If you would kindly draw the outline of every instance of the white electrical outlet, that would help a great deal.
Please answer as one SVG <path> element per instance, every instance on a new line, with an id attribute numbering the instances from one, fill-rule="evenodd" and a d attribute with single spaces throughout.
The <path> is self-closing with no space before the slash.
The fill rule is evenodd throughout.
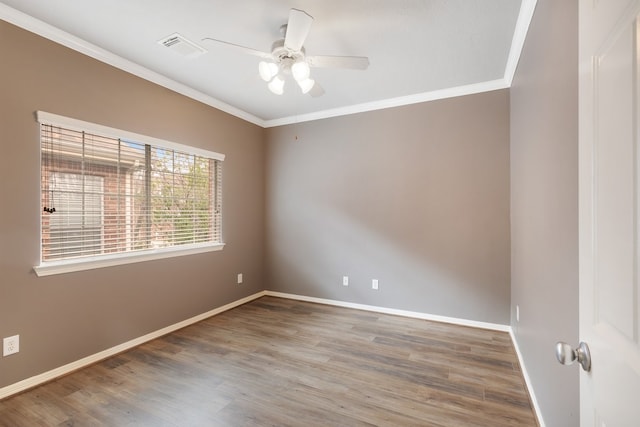
<path id="1" fill-rule="evenodd" d="M 19 335 L 14 335 L 16 336 L 7 337 L 3 339 L 3 357 L 11 355 L 19 352 Z"/>
<path id="2" fill-rule="evenodd" d="M 244 274 L 240 273 L 238 274 L 237 275 L 237 284 L 242 284 L 243 282 L 243 275 Z"/>
<path id="3" fill-rule="evenodd" d="M 378 279 L 372 279 L 372 289 L 374 290 L 378 290 L 379 288 L 378 283 Z"/>
<path id="4" fill-rule="evenodd" d="M 342 282 L 343 286 L 348 286 L 349 284 L 349 280 L 348 276 L 343 276 L 343 278 Z"/>
<path id="5" fill-rule="evenodd" d="M 520 314 L 519 305 L 516 305 L 516 321 L 519 322 L 520 318 Z"/>

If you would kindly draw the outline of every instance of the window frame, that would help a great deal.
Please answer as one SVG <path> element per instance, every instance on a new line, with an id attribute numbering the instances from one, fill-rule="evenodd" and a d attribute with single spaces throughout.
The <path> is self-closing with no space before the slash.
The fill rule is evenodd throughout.
<path id="1" fill-rule="evenodd" d="M 131 252 L 118 253 L 82 258 L 51 261 L 42 262 L 42 221 L 39 221 L 39 265 L 32 267 L 38 277 L 52 275 L 141 262 L 222 250 L 225 245 L 223 237 L 220 242 L 212 242 L 189 244 Z M 126 139 L 156 147 L 183 152 L 215 160 L 224 161 L 226 155 L 215 152 L 164 140 L 132 132 L 41 111 L 36 111 L 36 119 L 39 124 L 53 125 L 76 131 L 94 133 L 105 137 Z M 38 152 L 41 160 L 41 146 Z M 39 172 L 41 175 L 42 167 L 40 164 Z M 41 178 L 39 186 L 43 186 Z M 43 194 L 41 188 L 39 194 Z M 222 232 L 222 222 L 220 228 Z"/>

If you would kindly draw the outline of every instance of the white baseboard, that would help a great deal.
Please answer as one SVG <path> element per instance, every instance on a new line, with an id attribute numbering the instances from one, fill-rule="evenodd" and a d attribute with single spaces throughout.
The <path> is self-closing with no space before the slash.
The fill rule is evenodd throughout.
<path id="1" fill-rule="evenodd" d="M 318 298 L 278 292 L 266 291 L 264 295 L 297 300 L 324 304 L 342 307 L 382 313 L 402 316 L 466 326 L 499 331 L 508 332 L 515 349 L 525 383 L 531 399 L 535 415 L 538 421 L 539 427 L 546 427 L 535 395 L 534 390 L 518 345 L 516 338 L 510 325 L 506 325 L 482 322 L 416 312 L 352 303 L 342 301 Z"/>
<path id="2" fill-rule="evenodd" d="M 375 306 L 352 303 L 336 300 L 325 299 L 271 291 L 266 291 L 264 295 L 290 299 L 323 304 L 368 311 L 414 318 L 434 321 L 478 328 L 487 329 L 506 332 L 510 332 L 510 326 L 506 325 L 442 316 L 410 311 Z"/>
<path id="3" fill-rule="evenodd" d="M 540 427 L 546 427 L 538 402 L 536 398 L 532 384 L 529 376 L 521 353 L 519 347 L 518 343 L 512 328 L 509 328 L 509 333 L 515 349 L 519 362 L 522 374 L 524 378 L 526 385 L 528 391 L 530 396 L 534 411 Z"/>
<path id="4" fill-rule="evenodd" d="M 55 379 L 70 373 L 147 342 L 190 325 L 249 302 L 261 297 L 265 295 L 265 290 L 209 311 L 129 341 L 65 365 L 7 386 L 0 388 L 0 400 Z"/>
<path id="5" fill-rule="evenodd" d="M 172 332 L 234 308 L 264 296 L 269 296 L 310 302 L 381 313 L 434 321 L 486 329 L 508 332 L 515 348 L 522 372 L 540 427 L 546 427 L 539 406 L 516 339 L 512 329 L 509 325 L 490 323 L 423 313 L 347 302 L 271 291 L 262 291 L 257 293 L 217 308 L 113 347 L 65 365 L 10 385 L 0 389 L 0 400 L 50 381 L 115 355 Z"/>

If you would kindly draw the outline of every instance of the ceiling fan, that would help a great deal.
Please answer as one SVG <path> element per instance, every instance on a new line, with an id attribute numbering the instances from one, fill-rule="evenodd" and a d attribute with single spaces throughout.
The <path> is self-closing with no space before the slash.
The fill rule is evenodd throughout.
<path id="1" fill-rule="evenodd" d="M 313 17 L 302 10 L 290 9 L 288 23 L 281 27 L 284 38 L 273 43 L 271 52 L 265 52 L 221 40 L 210 38 L 202 39 L 216 42 L 246 53 L 257 56 L 263 59 L 259 64 L 259 73 L 261 78 L 268 83 L 268 88 L 275 94 L 281 95 L 284 91 L 285 75 L 291 74 L 303 93 L 313 96 L 320 96 L 325 93 L 320 85 L 310 78 L 310 67 L 351 69 L 364 70 L 370 65 L 368 57 L 352 56 L 308 56 L 303 46 L 313 22 Z"/>

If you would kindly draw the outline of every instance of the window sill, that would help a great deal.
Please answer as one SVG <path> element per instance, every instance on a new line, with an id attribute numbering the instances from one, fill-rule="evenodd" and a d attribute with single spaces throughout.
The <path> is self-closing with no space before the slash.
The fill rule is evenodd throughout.
<path id="1" fill-rule="evenodd" d="M 119 254 L 96 257 L 77 259 L 63 261 L 45 262 L 32 268 L 38 277 L 102 268 L 107 267 L 175 257 L 223 250 L 225 243 L 217 243 L 219 244 L 194 245 L 190 245 L 178 248 L 159 249 L 141 252 Z"/>

